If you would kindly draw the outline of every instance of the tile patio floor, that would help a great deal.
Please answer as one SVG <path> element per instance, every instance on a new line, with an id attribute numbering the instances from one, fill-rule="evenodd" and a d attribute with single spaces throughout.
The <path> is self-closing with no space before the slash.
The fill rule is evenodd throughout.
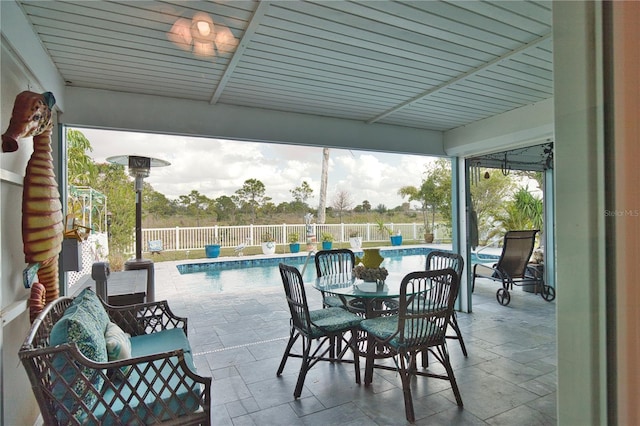
<path id="1" fill-rule="evenodd" d="M 356 384 L 352 364 L 319 363 L 308 372 L 301 398 L 295 401 L 293 394 L 300 361 L 290 358 L 281 377 L 276 377 L 276 371 L 288 339 L 289 315 L 281 284 L 268 289 L 238 293 L 207 294 L 198 289 L 198 284 L 179 274 L 175 262 L 155 263 L 156 299 L 167 299 L 175 314 L 188 317 L 188 331 L 198 373 L 212 376 L 212 425 L 406 425 L 400 379 L 392 371 L 376 370 L 371 387 Z M 457 313 L 469 355 L 464 357 L 456 340 L 450 340 L 448 346 L 464 405 L 463 409 L 458 408 L 448 382 L 422 377 L 414 380 L 413 394 L 417 425 L 556 425 L 556 359 L 555 302 L 547 303 L 540 296 L 514 289 L 509 307 L 500 306 L 495 299 L 496 283 L 479 281 L 473 297 L 474 313 Z M 309 287 L 307 291 L 311 308 L 320 308 L 320 293 Z M 433 360 L 430 368 L 441 367 Z M 364 357 L 360 366 L 364 370 Z"/>

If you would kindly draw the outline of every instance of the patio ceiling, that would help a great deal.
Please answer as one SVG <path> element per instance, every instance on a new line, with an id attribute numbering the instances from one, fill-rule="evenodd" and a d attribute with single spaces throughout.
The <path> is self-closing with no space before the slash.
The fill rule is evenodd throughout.
<path id="1" fill-rule="evenodd" d="M 348 2 L 344 1 L 224 1 L 202 2 L 178 1 L 72 2 L 19 1 L 22 8 L 67 86 L 185 99 L 223 105 L 235 105 L 439 131 L 449 130 L 553 97 L 551 18 L 551 1 L 446 2 L 436 1 L 393 2 L 389 1 Z M 207 13 L 219 34 L 234 36 L 214 43 L 215 56 L 199 56 L 189 28 L 180 40 L 169 36 L 176 22 L 189 25 L 197 12 Z"/>

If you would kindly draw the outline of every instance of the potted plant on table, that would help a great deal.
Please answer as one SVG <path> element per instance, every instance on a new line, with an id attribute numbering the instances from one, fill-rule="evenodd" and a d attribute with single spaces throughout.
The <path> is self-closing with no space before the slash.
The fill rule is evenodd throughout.
<path id="1" fill-rule="evenodd" d="M 357 250 L 361 248 L 362 244 L 362 239 L 359 234 L 359 230 L 350 230 L 349 233 L 349 239 L 351 248 Z"/>
<path id="2" fill-rule="evenodd" d="M 324 232 L 326 233 L 322 233 L 322 249 L 325 250 L 330 250 L 332 247 L 332 243 L 334 239 L 333 235 L 330 233 Z"/>
<path id="3" fill-rule="evenodd" d="M 263 254 L 267 255 L 275 253 L 276 245 L 274 236 L 269 232 L 266 232 L 262 234 L 261 242 L 261 246 Z"/>
<path id="4" fill-rule="evenodd" d="M 300 245 L 299 240 L 300 238 L 298 233 L 297 232 L 293 232 L 288 235 L 289 247 L 291 253 L 298 253 L 300 249 Z"/>

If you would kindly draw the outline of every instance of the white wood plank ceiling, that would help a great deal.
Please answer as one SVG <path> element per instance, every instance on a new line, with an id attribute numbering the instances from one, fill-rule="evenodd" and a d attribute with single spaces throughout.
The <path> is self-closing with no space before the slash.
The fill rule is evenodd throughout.
<path id="1" fill-rule="evenodd" d="M 312 1 L 232 1 L 74 1 L 24 1 L 20 4 L 67 85 L 188 99 L 205 102 L 237 105 L 334 117 L 444 131 L 552 97 L 553 86 L 551 24 L 551 1 Z M 177 20 L 184 17 L 189 23 L 197 12 L 208 13 L 217 29 L 228 28 L 234 39 L 230 46 L 217 44 L 215 57 L 196 56 L 190 43 L 187 51 L 169 40 L 168 34 Z"/>

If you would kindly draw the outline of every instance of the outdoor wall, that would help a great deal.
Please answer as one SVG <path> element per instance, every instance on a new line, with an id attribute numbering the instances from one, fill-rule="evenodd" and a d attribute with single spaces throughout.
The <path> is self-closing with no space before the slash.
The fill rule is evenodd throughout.
<path id="1" fill-rule="evenodd" d="M 26 164 L 32 152 L 32 141 L 28 139 L 19 142 L 19 150 L 13 153 L 1 153 L 2 178 L 0 182 L 1 201 L 0 206 L 1 228 L 0 227 L 1 261 L 0 305 L 2 314 L 2 331 L 0 339 L 0 347 L 2 359 L 1 367 L 0 392 L 2 396 L 2 425 L 32 425 L 39 413 L 27 376 L 18 358 L 18 351 L 30 327 L 26 301 L 29 294 L 22 284 L 22 271 L 25 267 L 20 223 L 21 219 L 22 182 Z M 1 68 L 0 76 L 1 98 L 0 126 L 3 133 L 8 126 L 15 98 L 17 94 L 24 90 L 43 91 L 20 63 L 12 52 L 3 43 L 1 54 Z"/>
<path id="2" fill-rule="evenodd" d="M 614 422 L 621 425 L 640 425 L 640 369 L 638 362 L 640 355 L 640 290 L 638 274 L 638 260 L 640 256 L 640 174 L 638 163 L 640 156 L 640 125 L 638 118 L 640 107 L 640 53 L 638 49 L 640 38 L 640 2 L 610 2 L 611 20 L 607 22 L 612 29 L 610 51 L 611 59 L 608 77 L 613 79 L 612 91 L 613 101 L 607 118 L 611 119 L 609 130 L 613 132 L 614 138 L 612 145 L 613 157 L 607 165 L 614 175 L 614 212 L 607 217 L 609 223 L 613 225 L 615 236 L 615 276 L 614 287 L 608 293 L 615 295 L 615 307 L 614 312 L 616 324 L 616 347 L 610 358 L 616 358 L 616 363 L 612 366 L 618 375 L 615 385 L 617 400 L 617 417 Z"/>

